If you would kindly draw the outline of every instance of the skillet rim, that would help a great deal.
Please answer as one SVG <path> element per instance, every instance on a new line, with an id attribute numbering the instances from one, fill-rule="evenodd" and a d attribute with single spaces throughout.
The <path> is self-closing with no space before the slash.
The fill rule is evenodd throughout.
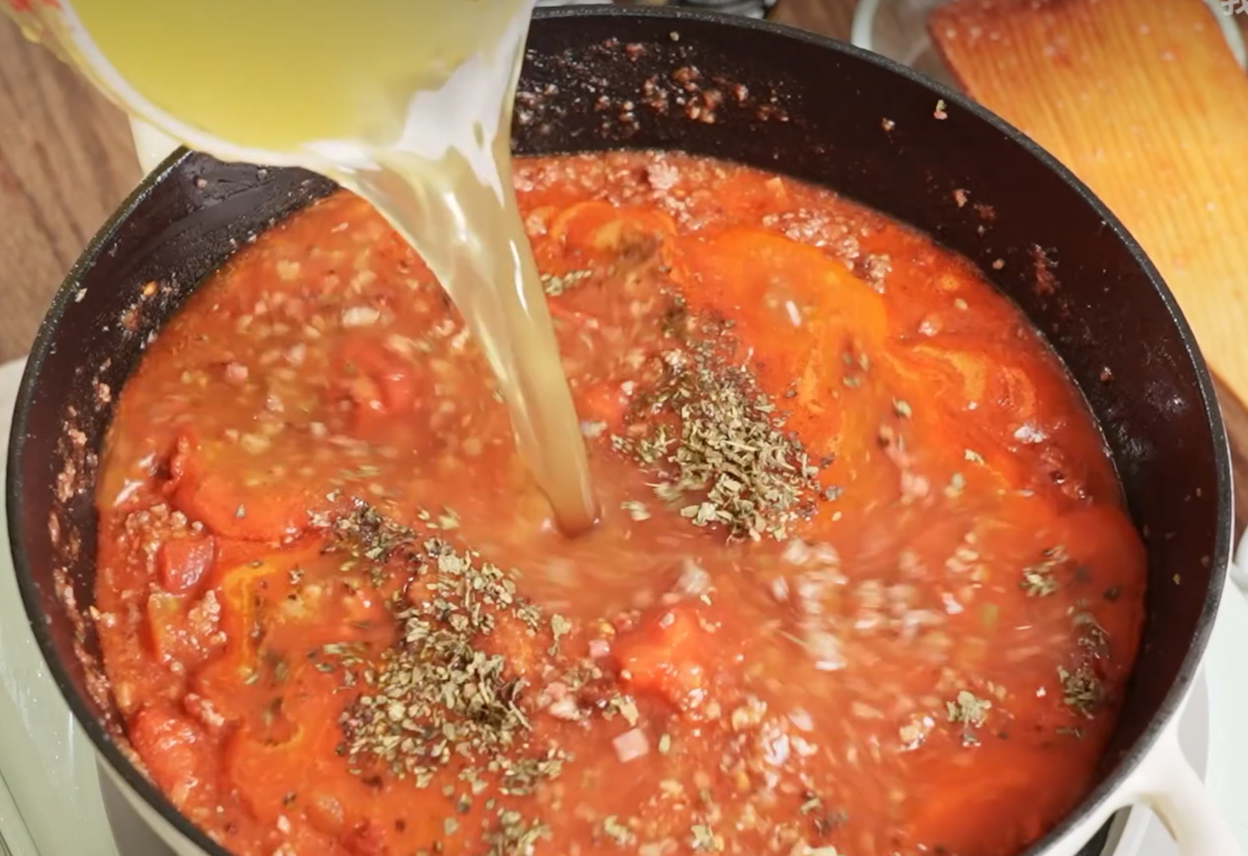
<path id="1" fill-rule="evenodd" d="M 691 22 L 751 30 L 802 42 L 890 71 L 990 125 L 1055 175 L 1103 220 L 1161 299 L 1196 374 L 1204 415 L 1210 428 L 1217 485 L 1217 533 L 1211 557 L 1209 585 L 1191 643 L 1177 675 L 1142 734 L 1121 755 L 1103 780 L 1052 829 L 1018 856 L 1040 856 L 1097 811 L 1144 760 L 1181 708 L 1205 653 L 1225 585 L 1233 535 L 1233 502 L 1229 443 L 1210 372 L 1191 329 L 1162 276 L 1118 218 L 1064 165 L 1015 127 L 966 96 L 888 58 L 826 36 L 772 22 L 699 9 L 664 7 L 583 6 L 534 10 L 533 22 L 581 18 L 664 19 L 677 23 Z M 43 365 L 54 346 L 55 334 L 81 280 L 132 214 L 184 161 L 197 155 L 180 147 L 140 182 L 92 238 L 56 292 L 29 353 L 16 401 L 8 454 L 5 494 L 10 546 L 17 583 L 31 629 L 49 671 L 76 720 L 116 776 L 153 811 L 192 844 L 211 856 L 235 856 L 178 811 L 153 782 L 131 762 L 89 707 L 56 652 L 24 542 L 18 508 L 26 491 L 23 473 L 28 422 Z"/>

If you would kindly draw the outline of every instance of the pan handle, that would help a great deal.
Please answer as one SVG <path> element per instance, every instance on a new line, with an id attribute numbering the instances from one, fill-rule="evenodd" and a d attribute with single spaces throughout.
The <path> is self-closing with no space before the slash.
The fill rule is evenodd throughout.
<path id="1" fill-rule="evenodd" d="M 1184 756 L 1178 741 L 1177 727 L 1166 728 L 1152 749 L 1148 762 L 1137 771 L 1135 802 L 1144 803 L 1157 815 L 1174 839 L 1182 856 L 1243 856 L 1238 840 L 1204 785 Z"/>
<path id="2" fill-rule="evenodd" d="M 1146 804 L 1161 821 L 1174 839 L 1182 856 L 1248 856 L 1241 845 L 1242 837 L 1232 827 L 1223 811 L 1187 760 L 1180 746 L 1176 721 L 1163 731 L 1146 761 L 1137 768 L 1131 795 L 1132 801 Z M 1223 594 L 1222 603 L 1214 633 L 1232 626 L 1241 627 L 1248 611 L 1240 597 L 1248 596 L 1248 534 L 1240 542 L 1230 568 L 1230 582 Z M 1229 639 L 1224 639 L 1223 644 L 1234 643 Z"/>

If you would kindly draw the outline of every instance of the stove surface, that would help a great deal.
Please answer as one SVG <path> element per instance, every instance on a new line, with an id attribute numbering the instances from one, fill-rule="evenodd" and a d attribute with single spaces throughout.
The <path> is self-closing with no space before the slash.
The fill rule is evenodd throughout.
<path id="1" fill-rule="evenodd" d="M 145 827 L 109 780 L 98 773 L 94 749 L 78 727 L 51 678 L 35 642 L 17 590 L 7 544 L 7 521 L 0 513 L 0 856 L 165 856 L 172 852 Z M 1233 588 L 1227 593 L 1203 670 L 1195 682 L 1180 724 L 1180 739 L 1185 753 L 1203 778 L 1239 836 L 1244 853 L 1248 852 L 1248 678 L 1239 666 L 1248 654 L 1248 602 Z M 1145 807 L 1121 812 L 1112 825 L 1104 853 L 1119 856 L 1174 856 L 1179 852 L 1158 820 Z M 0 450 L 6 450 L 14 401 L 23 366 L 21 361 L 0 365 Z M 0 483 L 7 463 L 0 453 Z"/>

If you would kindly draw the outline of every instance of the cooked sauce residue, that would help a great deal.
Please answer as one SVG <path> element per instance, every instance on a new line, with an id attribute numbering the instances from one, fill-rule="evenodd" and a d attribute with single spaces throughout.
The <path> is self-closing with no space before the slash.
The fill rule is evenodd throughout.
<path id="1" fill-rule="evenodd" d="M 133 746 L 170 800 L 223 844 L 242 856 L 689 853 L 1007 856 L 1040 837 L 1087 793 L 1114 724 L 1142 627 L 1145 558 L 1093 420 L 1061 366 L 1026 320 L 968 263 L 914 231 L 820 189 L 756 170 L 677 155 L 635 153 L 518 160 L 514 178 L 589 455 L 604 519 L 584 537 L 568 540 L 545 524 L 549 505 L 517 451 L 505 405 L 478 344 L 421 260 L 370 206 L 344 190 L 262 234 L 203 285 L 154 342 L 121 396 L 97 495 L 101 521 L 96 617 L 112 689 Z"/>

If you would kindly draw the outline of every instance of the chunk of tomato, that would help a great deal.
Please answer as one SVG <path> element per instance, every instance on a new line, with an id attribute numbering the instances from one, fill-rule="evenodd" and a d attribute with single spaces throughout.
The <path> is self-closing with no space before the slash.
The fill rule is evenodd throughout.
<path id="1" fill-rule="evenodd" d="M 176 595 L 158 591 L 149 596 L 146 607 L 148 624 L 153 648 L 159 660 L 167 665 L 184 670 L 200 664 L 219 649 L 222 643 L 219 633 L 219 605 L 213 592 L 209 591 L 201 601 L 195 603 L 188 595 Z"/>
<path id="2" fill-rule="evenodd" d="M 343 372 L 338 384 L 355 405 L 358 413 L 384 415 L 405 413 L 411 410 L 421 395 L 414 367 L 408 360 L 387 348 L 383 343 L 370 338 L 352 337 L 341 344 L 334 363 Z"/>
<path id="3" fill-rule="evenodd" d="M 175 805 L 181 807 L 204 792 L 213 788 L 215 761 L 212 748 L 206 740 L 203 730 L 189 717 L 167 703 L 154 703 L 143 707 L 132 719 L 127 730 L 130 742 L 146 765 L 154 781 Z"/>
<path id="4" fill-rule="evenodd" d="M 690 711 L 700 705 L 705 698 L 711 679 L 713 641 L 700 622 L 696 607 L 691 604 L 680 604 L 659 610 L 645 618 L 636 629 L 621 636 L 616 642 L 613 653 L 626 683 L 638 690 L 652 692 L 663 697 L 681 711 Z"/>
<path id="5" fill-rule="evenodd" d="M 758 352 L 768 354 L 768 363 L 778 362 L 776 374 L 782 374 L 785 382 L 799 376 L 812 355 L 830 351 L 837 360 L 847 345 L 856 343 L 868 349 L 882 341 L 887 329 L 887 314 L 882 298 L 841 263 L 812 247 L 762 229 L 734 228 L 710 235 L 687 236 L 674 244 L 670 263 L 673 278 L 683 287 L 692 309 L 719 312 L 734 321 L 737 335 Z"/>
<path id="6" fill-rule="evenodd" d="M 588 259 L 600 258 L 614 262 L 622 256 L 626 259 L 631 256 L 640 257 L 652 252 L 667 237 L 675 234 L 675 225 L 670 216 L 658 209 L 649 208 L 618 206 L 602 200 L 587 200 L 570 206 L 558 214 L 552 222 L 549 231 L 550 239 Z"/>
<path id="7" fill-rule="evenodd" d="M 246 469 L 237 465 L 240 460 L 250 462 L 253 458 L 226 441 L 210 441 L 200 438 L 191 428 L 180 439 L 171 466 L 174 504 L 190 518 L 202 522 L 217 535 L 239 540 L 272 542 L 297 533 L 307 526 L 310 512 L 321 510 L 326 504 L 323 497 L 296 480 L 270 481 L 253 486 L 245 481 Z"/>
<path id="8" fill-rule="evenodd" d="M 213 566 L 215 555 L 215 539 L 209 535 L 172 539 L 163 543 L 158 553 L 158 573 L 161 585 L 166 591 L 176 595 L 192 592 Z"/>

